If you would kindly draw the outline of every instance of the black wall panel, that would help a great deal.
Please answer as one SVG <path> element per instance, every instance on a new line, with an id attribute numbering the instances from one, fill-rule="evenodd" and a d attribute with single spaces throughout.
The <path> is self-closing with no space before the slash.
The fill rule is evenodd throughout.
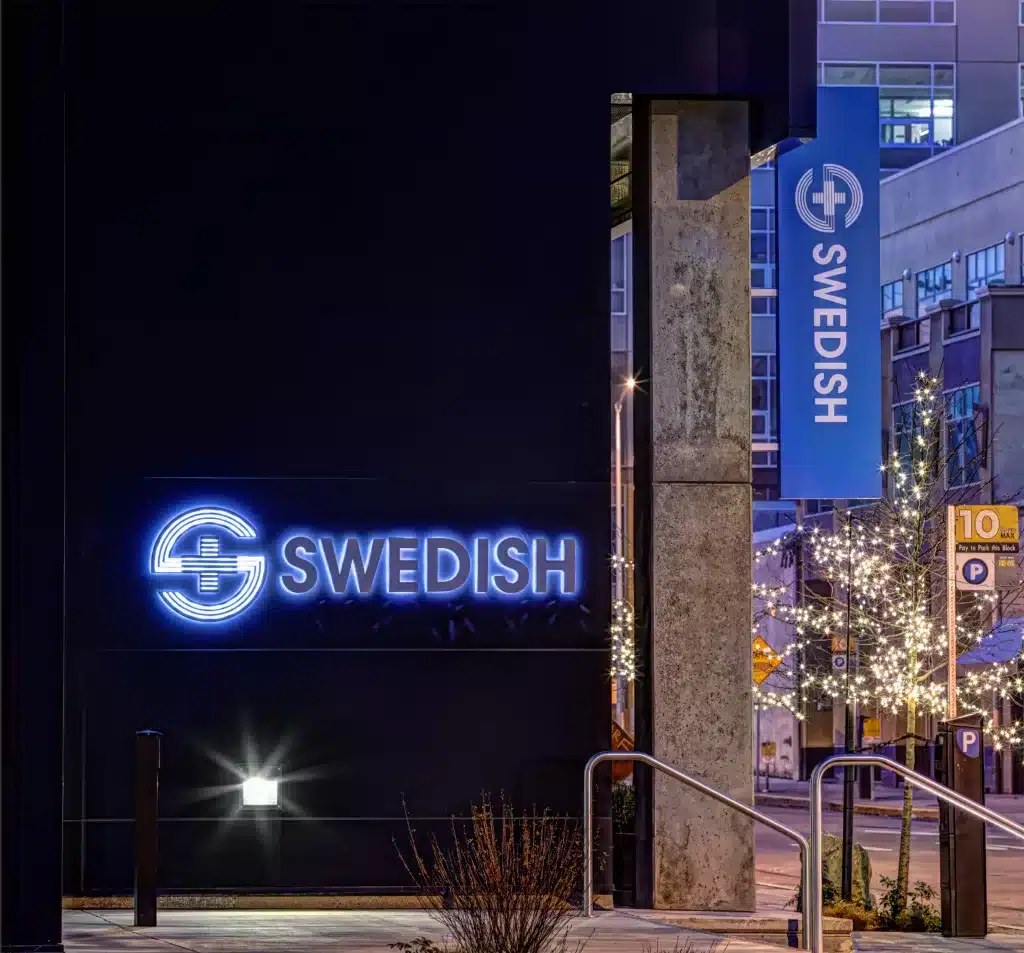
<path id="1" fill-rule="evenodd" d="M 808 130 L 788 47 L 797 4 L 733 2 L 570 5 L 531 3 L 225 5 L 84 4 L 65 7 L 67 386 L 67 556 L 64 878 L 66 892 L 127 891 L 131 886 L 131 752 L 136 729 L 164 732 L 161 882 L 168 888 L 404 890 L 409 885 L 391 840 L 404 836 L 403 799 L 423 834 L 485 791 L 575 815 L 584 760 L 610 740 L 606 628 L 609 612 L 608 96 L 618 90 L 751 98 L 754 145 Z M 579 600 L 282 603 L 271 591 L 236 626 L 183 628 L 158 610 L 145 559 L 159 520 L 177 506 L 216 499 L 252 513 L 269 540 L 289 528 L 311 527 L 337 533 L 447 526 L 464 533 L 503 527 L 580 538 L 584 584 Z M 253 759 L 283 766 L 285 809 L 269 827 L 237 816 L 237 767 Z M 799 65 L 813 63 L 813 50 L 793 51 Z"/>

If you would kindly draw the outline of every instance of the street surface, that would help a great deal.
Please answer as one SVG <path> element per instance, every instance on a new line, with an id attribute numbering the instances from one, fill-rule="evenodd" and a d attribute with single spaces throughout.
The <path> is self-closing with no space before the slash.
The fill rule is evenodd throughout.
<path id="1" fill-rule="evenodd" d="M 990 929 L 995 931 L 1004 926 L 1024 931 L 1024 842 L 1000 831 L 989 830 L 987 837 L 988 908 Z M 799 851 L 792 842 L 762 825 L 756 825 L 756 875 L 759 907 L 781 908 L 795 892 L 799 874 Z M 880 876 L 895 877 L 898 858 L 900 818 L 855 815 L 855 841 L 868 850 L 872 867 L 871 891 L 877 899 L 882 892 Z M 915 819 L 911 831 L 911 853 L 910 876 L 911 884 L 922 879 L 936 890 L 935 904 L 938 909 L 939 872 L 938 823 Z M 770 807 L 759 808 L 786 825 L 807 835 L 809 826 L 807 810 Z M 842 828 L 842 814 L 828 811 L 823 817 L 826 831 L 840 836 Z"/>

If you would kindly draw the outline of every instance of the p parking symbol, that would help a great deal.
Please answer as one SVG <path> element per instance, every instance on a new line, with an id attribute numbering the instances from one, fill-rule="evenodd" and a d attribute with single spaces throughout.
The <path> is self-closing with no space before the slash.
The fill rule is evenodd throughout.
<path id="1" fill-rule="evenodd" d="M 962 570 L 964 580 L 971 585 L 980 585 L 984 583 L 988 576 L 989 570 L 987 563 L 983 560 L 979 559 L 970 559 L 964 563 Z"/>
<path id="2" fill-rule="evenodd" d="M 973 728 L 959 728 L 956 737 L 958 749 L 966 756 L 972 758 L 978 757 L 980 745 L 980 734 L 978 730 Z"/>

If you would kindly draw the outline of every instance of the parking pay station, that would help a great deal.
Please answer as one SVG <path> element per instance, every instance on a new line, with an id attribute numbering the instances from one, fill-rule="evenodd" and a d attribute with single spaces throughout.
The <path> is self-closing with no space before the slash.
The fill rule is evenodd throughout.
<path id="1" fill-rule="evenodd" d="M 984 937 L 987 932 L 986 848 L 984 822 L 940 801 L 939 808 L 941 911 L 943 935 L 949 937 Z M 979 803 L 984 804 L 984 746 L 981 714 L 971 714 L 940 723 L 936 743 L 936 780 L 955 791 Z"/>

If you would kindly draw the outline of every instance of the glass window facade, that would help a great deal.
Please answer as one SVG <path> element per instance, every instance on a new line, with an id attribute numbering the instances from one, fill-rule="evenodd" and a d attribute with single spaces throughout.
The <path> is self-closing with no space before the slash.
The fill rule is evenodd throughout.
<path id="1" fill-rule="evenodd" d="M 886 313 L 903 307 L 903 284 L 902 279 L 883 285 L 881 291 L 881 309 L 883 317 Z"/>
<path id="2" fill-rule="evenodd" d="M 611 315 L 624 315 L 628 314 L 627 299 L 627 261 L 626 236 L 621 236 L 611 241 Z"/>
<path id="3" fill-rule="evenodd" d="M 824 85 L 877 85 L 879 89 L 880 123 L 880 145 L 883 149 L 882 167 L 903 167 L 955 143 L 955 68 L 953 64 L 913 63 L 855 63 L 821 63 L 819 81 Z M 913 150 L 901 160 L 899 150 Z"/>
<path id="4" fill-rule="evenodd" d="M 973 301 L 977 296 L 978 291 L 983 287 L 993 283 L 1005 281 L 1005 245 L 1000 243 L 967 255 L 966 262 L 968 300 Z"/>
<path id="5" fill-rule="evenodd" d="M 770 207 L 751 207 L 751 231 L 750 246 L 751 268 L 751 287 L 758 289 L 775 288 L 775 209 Z"/>
<path id="6" fill-rule="evenodd" d="M 819 22 L 836 23 L 868 23 L 905 24 L 942 23 L 951 24 L 956 22 L 956 0 L 818 0 Z"/>
<path id="7" fill-rule="evenodd" d="M 979 482 L 980 474 L 977 412 L 980 401 L 980 384 L 975 384 L 946 393 L 946 441 L 945 452 L 947 463 L 947 486 L 952 487 L 964 486 Z"/>
<path id="8" fill-rule="evenodd" d="M 952 262 L 948 261 L 932 268 L 916 273 L 916 284 L 917 312 L 920 317 L 924 317 L 929 306 L 936 305 L 941 299 L 951 297 L 952 281 Z"/>
<path id="9" fill-rule="evenodd" d="M 758 354 L 754 353 L 751 362 L 751 434 L 754 442 L 773 442 L 777 436 L 775 412 L 777 379 L 777 358 L 775 354 Z"/>

